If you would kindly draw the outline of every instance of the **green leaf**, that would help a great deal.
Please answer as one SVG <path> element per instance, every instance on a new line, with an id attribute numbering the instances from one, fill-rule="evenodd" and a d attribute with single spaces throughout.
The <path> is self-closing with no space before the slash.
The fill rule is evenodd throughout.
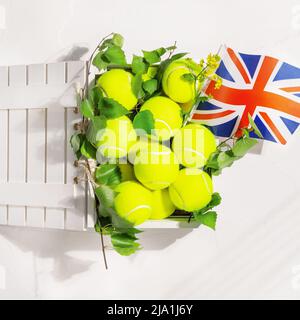
<path id="1" fill-rule="evenodd" d="M 212 198 L 208 206 L 206 206 L 210 209 L 211 209 L 215 207 L 220 205 L 221 204 L 222 198 L 219 193 L 215 192 L 214 194 L 213 192 Z"/>
<path id="2" fill-rule="evenodd" d="M 218 165 L 218 169 L 223 169 L 227 167 L 229 167 L 233 164 L 236 159 L 234 155 L 230 151 L 226 151 L 224 152 L 220 152 L 220 153 L 217 159 Z"/>
<path id="3" fill-rule="evenodd" d="M 187 82 L 192 83 L 196 82 L 195 81 L 195 78 L 193 74 L 189 73 L 185 73 L 187 74 L 183 74 L 181 77 L 181 79 L 182 79 Z"/>
<path id="4" fill-rule="evenodd" d="M 96 142 L 100 140 L 101 136 L 103 133 L 106 126 L 106 118 L 103 116 L 96 116 L 90 121 L 86 132 L 86 137 L 88 141 L 92 144 L 96 144 Z"/>
<path id="5" fill-rule="evenodd" d="M 236 158 L 232 153 L 231 151 L 221 152 L 222 151 L 217 151 L 211 155 L 206 165 L 206 167 L 211 168 L 217 170 L 223 169 L 227 167 L 230 167 L 236 159 Z"/>
<path id="6" fill-rule="evenodd" d="M 110 220 L 111 214 L 111 212 L 112 208 L 108 208 L 103 205 L 100 203 L 98 206 L 98 215 L 100 215 L 102 219 L 103 218 L 109 218 L 105 220 L 109 221 L 108 222 L 108 224 L 111 224 L 111 218 Z M 104 223 L 103 225 L 105 225 Z"/>
<path id="7" fill-rule="evenodd" d="M 96 85 L 97 86 L 94 86 L 90 89 L 88 94 L 88 98 L 91 104 L 96 108 L 97 108 L 99 103 L 103 98 L 103 94 L 101 89 Z"/>
<path id="8" fill-rule="evenodd" d="M 107 62 L 103 60 L 103 52 L 98 52 L 96 56 L 94 58 L 92 62 L 93 65 L 97 67 L 99 71 L 103 70 L 107 68 L 108 64 Z"/>
<path id="9" fill-rule="evenodd" d="M 193 213 L 195 217 L 195 215 L 202 215 L 212 209 L 220 205 L 222 199 L 219 193 L 213 193 L 212 198 L 209 204 L 203 208 Z"/>
<path id="10" fill-rule="evenodd" d="M 93 118 L 94 114 L 94 110 L 92 105 L 88 99 L 86 99 L 82 101 L 80 107 L 80 111 L 83 116 L 87 118 Z"/>
<path id="11" fill-rule="evenodd" d="M 144 96 L 143 85 L 142 74 L 139 73 L 134 76 L 131 83 L 132 90 L 135 96 L 139 99 L 143 97 Z"/>
<path id="12" fill-rule="evenodd" d="M 112 40 L 112 43 L 117 46 L 120 47 L 122 47 L 124 43 L 124 39 L 123 36 L 117 33 L 114 33 Z"/>
<path id="13" fill-rule="evenodd" d="M 258 128 L 250 114 L 248 114 L 249 124 L 250 122 L 251 127 L 254 131 L 255 133 L 258 137 L 263 139 L 263 135 L 262 134 Z"/>
<path id="14" fill-rule="evenodd" d="M 143 83 L 143 88 L 148 94 L 152 95 L 158 88 L 158 81 L 155 79 L 151 79 L 146 81 Z"/>
<path id="15" fill-rule="evenodd" d="M 124 256 L 128 256 L 132 254 L 136 253 L 137 250 L 141 249 L 141 248 L 140 244 L 136 242 L 137 238 L 134 235 L 129 233 L 113 232 L 111 236 L 111 241 L 114 248 L 120 255 Z"/>
<path id="16" fill-rule="evenodd" d="M 203 103 L 208 101 L 212 98 L 211 97 L 202 95 L 197 97 L 197 102 L 199 103 Z"/>
<path id="17" fill-rule="evenodd" d="M 95 189 L 95 193 L 99 201 L 103 206 L 107 208 L 111 208 L 114 206 L 114 202 L 115 194 L 116 194 L 113 189 L 106 185 L 101 185 Z"/>
<path id="18" fill-rule="evenodd" d="M 106 39 L 99 48 L 100 51 L 102 51 L 108 48 L 109 47 L 113 46 L 114 45 L 112 39 L 113 38 L 108 38 L 110 39 Z"/>
<path id="19" fill-rule="evenodd" d="M 140 111 L 135 117 L 133 121 L 133 127 L 137 130 L 144 130 L 147 134 L 151 134 L 151 131 L 154 130 L 155 121 L 153 116 L 152 112 L 148 110 L 143 110 L 145 111 Z"/>
<path id="20" fill-rule="evenodd" d="M 175 45 L 171 45 L 173 46 L 170 46 L 166 48 L 164 48 L 168 51 L 173 51 L 177 49 L 177 46 Z"/>
<path id="21" fill-rule="evenodd" d="M 257 140 L 246 137 L 244 137 L 237 140 L 232 149 L 232 153 L 237 157 L 242 157 L 246 155 L 249 151 L 249 150 L 255 146 L 258 142 Z"/>
<path id="22" fill-rule="evenodd" d="M 217 213 L 214 211 L 210 211 L 205 214 L 201 215 L 202 214 L 198 215 L 195 216 L 195 220 L 208 227 L 214 230 L 215 230 L 216 226 L 217 218 Z"/>
<path id="23" fill-rule="evenodd" d="M 86 157 L 88 159 L 96 159 L 96 149 L 89 141 L 85 140 L 81 146 L 81 148 L 80 150 L 82 155 Z"/>
<path id="24" fill-rule="evenodd" d="M 121 183 L 121 175 L 120 168 L 115 164 L 105 164 L 101 165 L 97 168 L 95 176 L 96 176 L 96 182 L 100 184 L 105 184 L 111 186 L 115 186 Z"/>
<path id="25" fill-rule="evenodd" d="M 104 54 L 104 57 L 108 59 L 111 64 L 114 64 L 123 66 L 127 64 L 124 52 L 119 46 L 112 46 L 108 48 L 107 49 Z"/>
<path id="26" fill-rule="evenodd" d="M 95 232 L 100 233 L 101 233 L 101 227 L 99 223 L 99 222 L 98 220 L 94 226 Z"/>
<path id="27" fill-rule="evenodd" d="M 144 61 L 143 57 L 138 56 L 134 55 L 132 61 L 132 72 L 135 74 L 144 74 L 146 71 L 148 66 L 147 65 Z"/>
<path id="28" fill-rule="evenodd" d="M 188 53 L 179 53 L 172 55 L 169 60 L 171 61 L 171 62 L 182 58 L 186 56 Z"/>
<path id="29" fill-rule="evenodd" d="M 151 65 L 161 61 L 159 53 L 155 50 L 153 51 L 143 51 L 144 59 Z"/>
<path id="30" fill-rule="evenodd" d="M 70 139 L 70 143 L 72 148 L 75 154 L 76 153 L 80 150 L 80 149 L 82 142 L 83 138 L 82 140 L 82 134 L 81 134 L 77 132 L 73 134 Z"/>
<path id="31" fill-rule="evenodd" d="M 103 102 L 101 106 L 100 107 L 100 114 L 108 119 L 118 118 L 129 113 L 128 109 L 127 109 L 114 99 L 105 97 L 104 99 L 103 97 Z"/>
<path id="32" fill-rule="evenodd" d="M 169 51 L 174 49 L 174 47 L 165 48 L 161 47 L 162 48 L 159 48 L 155 50 L 159 57 L 160 55 L 160 57 L 163 56 L 167 51 L 168 49 Z"/>

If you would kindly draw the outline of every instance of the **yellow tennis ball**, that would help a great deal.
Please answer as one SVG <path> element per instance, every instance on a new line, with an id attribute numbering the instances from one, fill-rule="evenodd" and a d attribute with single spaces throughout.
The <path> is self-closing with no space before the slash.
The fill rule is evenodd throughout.
<path id="1" fill-rule="evenodd" d="M 110 158 L 121 158 L 126 156 L 128 151 L 131 144 L 136 141 L 137 137 L 136 133 L 133 127 L 131 120 L 126 116 L 121 117 L 107 120 L 106 127 L 103 131 L 99 141 L 95 144 L 99 147 L 98 151 L 105 157 Z"/>
<path id="2" fill-rule="evenodd" d="M 198 124 L 189 124 L 177 131 L 172 143 L 172 148 L 180 163 L 181 164 L 186 167 L 194 167 L 199 168 L 203 167 L 206 163 L 209 157 L 212 153 L 216 151 L 217 144 L 215 137 L 210 130 L 203 126 Z"/>
<path id="3" fill-rule="evenodd" d="M 119 193 L 115 196 L 114 205 L 115 210 L 119 216 L 126 220 L 134 225 L 138 225 L 150 218 L 152 211 L 152 193 L 147 189 L 137 182 L 131 181 L 120 183 L 114 190 Z"/>
<path id="4" fill-rule="evenodd" d="M 148 110 L 152 112 L 155 122 L 155 133 L 157 137 L 161 140 L 167 140 L 174 136 L 175 131 L 181 128 L 183 119 L 182 118 L 182 112 L 181 108 L 177 103 L 166 97 L 158 96 L 151 98 L 144 103 L 140 111 Z"/>
<path id="5" fill-rule="evenodd" d="M 158 143 L 151 143 L 149 146 L 140 150 L 135 159 L 134 166 L 134 170 L 136 178 L 144 185 L 148 188 L 152 190 L 157 190 L 167 188 L 171 183 L 175 181 L 178 175 L 179 171 L 179 163 L 171 149 Z"/>
<path id="6" fill-rule="evenodd" d="M 143 137 L 132 143 L 129 147 L 128 155 L 128 159 L 129 163 L 134 164 L 136 156 L 141 152 L 139 151 L 143 148 L 150 148 L 150 140 L 148 140 L 147 136 L 145 140 L 144 137 Z"/>
<path id="7" fill-rule="evenodd" d="M 133 78 L 132 74 L 124 70 L 120 69 L 113 69 L 108 71 L 101 75 L 98 81 L 98 85 L 102 90 L 106 96 L 115 100 L 125 107 L 126 109 L 130 110 L 134 108 L 138 101 L 136 96 L 134 94 L 131 87 L 131 83 Z"/>
<path id="8" fill-rule="evenodd" d="M 126 163 L 122 163 L 124 164 L 119 164 L 118 166 L 120 170 L 121 176 L 121 181 L 123 182 L 132 180 L 136 180 L 134 173 L 134 169 L 132 164 Z"/>
<path id="9" fill-rule="evenodd" d="M 162 84 L 164 92 L 173 100 L 180 103 L 186 103 L 190 101 L 195 99 L 196 92 L 195 87 L 195 83 L 183 79 L 183 75 L 192 73 L 197 76 L 202 69 L 195 62 L 190 59 L 183 59 L 181 60 L 177 60 L 171 63 L 166 69 L 163 76 Z"/>
<path id="10" fill-rule="evenodd" d="M 187 168 L 181 170 L 175 182 L 169 187 L 169 191 L 170 197 L 175 206 L 180 209 L 185 211 L 190 212 L 201 209 L 207 205 L 211 200 L 213 191 L 213 187 L 212 180 L 209 175 L 205 172 L 199 169 L 191 168 Z"/>
<path id="11" fill-rule="evenodd" d="M 168 189 L 164 189 L 162 190 L 157 190 L 152 192 L 152 213 L 150 217 L 150 219 L 157 220 L 165 219 L 166 218 L 173 214 L 176 209 L 170 198 Z"/>

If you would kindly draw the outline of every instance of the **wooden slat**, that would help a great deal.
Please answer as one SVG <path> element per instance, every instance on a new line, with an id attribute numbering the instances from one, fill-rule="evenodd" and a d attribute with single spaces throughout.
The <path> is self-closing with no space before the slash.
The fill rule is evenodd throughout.
<path id="1" fill-rule="evenodd" d="M 7 182 L 8 174 L 8 165 L 7 167 L 8 153 L 8 111 L 6 110 L 0 110 L 0 144 L 1 148 L 0 157 L 0 182 Z M 8 86 L 8 67 L 0 67 L 0 86 Z M 0 224 L 7 224 L 7 206 L 1 205 L 0 203 Z"/>
<path id="2" fill-rule="evenodd" d="M 8 154 L 8 111 L 4 110 L 0 110 L 0 145 L 2 150 L 0 153 L 0 183 L 5 183 L 7 182 L 8 174 L 8 165 L 7 167 Z M 7 206 L 0 204 L 0 224 L 7 224 Z"/>
<path id="3" fill-rule="evenodd" d="M 46 178 L 45 154 L 46 152 L 46 109 L 30 109 L 28 112 L 28 130 L 27 171 L 27 183 L 44 183 Z M 27 226 L 36 227 L 44 227 L 45 213 L 45 209 L 46 203 L 40 202 L 41 207 L 34 207 L 32 202 L 29 201 L 25 204 L 28 204 L 26 215 L 26 222 Z M 35 65 L 28 66 L 28 74 L 27 76 L 28 86 L 46 86 L 46 66 L 41 64 Z"/>
<path id="4" fill-rule="evenodd" d="M 9 183 L 0 183 L 0 204 L 5 205 L 10 205 L 10 212 L 14 206 L 22 207 L 26 206 L 37 207 L 58 208 L 74 208 L 74 184 L 46 183 L 35 183 L 11 182 Z"/>
<path id="5" fill-rule="evenodd" d="M 21 182 L 25 183 L 26 179 L 26 143 L 27 117 L 26 110 L 9 110 L 9 127 L 8 134 L 9 148 L 8 157 L 9 161 L 8 168 L 8 182 Z M 26 66 L 18 66 L 9 68 L 9 86 L 22 86 L 26 85 Z M 25 207 L 13 206 L 8 207 L 8 224 L 13 225 L 18 225 L 22 226 L 25 225 Z"/>
<path id="6" fill-rule="evenodd" d="M 94 194 L 91 189 L 91 187 L 89 187 L 87 193 L 87 208 L 88 212 L 87 221 L 87 228 L 90 229 L 94 229 L 95 224 L 96 220 L 95 201 Z"/>
<path id="7" fill-rule="evenodd" d="M 5 109 L 7 105 L 11 105 L 10 109 L 24 109 L 28 108 L 33 109 L 38 108 L 42 105 L 45 107 L 58 108 L 62 108 L 74 105 L 76 105 L 76 100 L 74 94 L 74 87 L 71 85 L 63 85 L 55 86 L 51 85 L 45 86 L 39 86 L 34 86 L 28 87 L 18 87 L 14 88 L 10 87 L 4 89 L 0 87 L 1 94 L 0 97 L 0 109 Z"/>
<path id="8" fill-rule="evenodd" d="M 29 87 L 25 81 L 14 81 L 14 70 L 26 67 L 22 66 L 14 66 L 9 68 L 12 72 L 9 78 L 11 80 L 8 87 L 8 77 L 2 73 L 0 73 L 0 109 L 6 109 L 8 105 L 10 110 L 17 109 L 25 109 L 29 108 L 32 109 L 44 107 L 45 108 L 51 107 L 52 108 L 62 108 L 76 105 L 76 96 L 74 94 L 76 82 L 71 80 L 67 83 L 51 82 L 51 77 L 53 80 L 53 72 L 55 68 L 59 68 L 60 63 L 50 64 L 50 82 L 47 83 L 44 81 L 46 77 L 41 81 L 40 75 L 35 71 L 46 66 L 40 64 L 27 66 L 31 71 L 31 83 Z M 81 62 L 79 63 L 83 64 L 85 63 Z"/>
<path id="9" fill-rule="evenodd" d="M 46 161 L 47 165 L 46 174 L 46 183 L 64 184 L 66 182 L 65 173 L 65 160 L 66 156 L 65 149 L 65 110 L 61 108 L 57 109 L 54 105 L 47 108 L 47 144 Z M 66 67 L 65 63 L 56 63 L 47 65 L 47 85 L 64 85 L 66 81 Z M 46 217 L 45 226 L 49 228 L 63 229 L 65 225 L 65 210 L 61 209 L 54 209 L 46 208 Z"/>
<path id="10" fill-rule="evenodd" d="M 74 193 L 75 209 L 67 209 L 66 212 L 65 228 L 69 230 L 84 230 L 86 227 L 86 214 L 87 210 L 85 201 L 86 197 L 85 184 L 81 183 L 74 186 L 75 194 Z M 66 124 L 67 132 L 66 147 L 65 145 L 67 158 L 66 161 L 66 177 L 67 183 L 72 184 L 75 176 L 79 175 L 78 169 L 74 167 L 75 156 L 72 150 L 69 142 L 71 137 L 74 132 L 74 124 L 80 121 L 81 117 L 80 114 L 74 114 L 74 108 L 69 108 L 67 111 Z M 85 64 L 79 61 L 77 62 L 69 62 L 67 65 L 67 78 L 68 82 L 74 83 L 78 83 L 82 87 L 84 86 L 85 78 Z"/>

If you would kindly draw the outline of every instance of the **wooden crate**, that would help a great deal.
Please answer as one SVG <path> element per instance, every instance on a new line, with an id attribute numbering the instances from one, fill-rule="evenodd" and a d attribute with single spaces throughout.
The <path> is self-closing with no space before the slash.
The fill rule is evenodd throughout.
<path id="1" fill-rule="evenodd" d="M 1 148 L 0 159 L 0 225 L 60 229 L 80 231 L 90 230 L 94 228 L 95 219 L 94 200 L 90 194 L 88 186 L 83 183 L 76 185 L 72 179 L 79 174 L 74 166 L 74 156 L 69 143 L 70 138 L 74 131 L 74 124 L 80 121 L 80 114 L 75 114 L 74 110 L 77 105 L 77 91 L 84 86 L 86 78 L 86 61 L 69 62 L 5 67 L 0 67 L 0 144 Z M 166 228 L 193 227 L 193 224 L 181 223 L 171 219 L 162 221 L 148 221 L 140 228 Z"/>
<path id="2" fill-rule="evenodd" d="M 73 132 L 73 125 L 80 120 L 80 115 L 74 113 L 74 109 L 77 105 L 77 90 L 84 85 L 86 74 L 86 62 L 73 62 L 16 66 L 8 67 L 0 67 L 0 144 L 1 148 L 0 159 L 0 224 L 5 225 L 74 230 L 86 230 L 94 225 L 93 211 L 89 204 L 88 190 L 85 185 L 75 185 L 72 180 L 77 174 L 76 169 L 73 164 L 75 159 L 69 144 L 69 139 Z"/>

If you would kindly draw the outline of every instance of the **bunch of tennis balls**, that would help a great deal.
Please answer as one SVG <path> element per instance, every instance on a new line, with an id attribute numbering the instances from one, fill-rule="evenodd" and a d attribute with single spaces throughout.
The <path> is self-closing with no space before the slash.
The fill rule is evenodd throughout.
<path id="1" fill-rule="evenodd" d="M 130 118 L 125 116 L 114 119 L 109 119 L 104 133 L 97 144 L 103 156 L 117 161 L 124 158 L 128 159 L 129 163 L 119 165 L 123 181 L 114 189 L 117 194 L 114 201 L 114 208 L 117 214 L 134 225 L 138 225 L 149 219 L 165 219 L 174 213 L 176 209 L 191 212 L 201 209 L 207 205 L 211 200 L 213 189 L 211 177 L 201 169 L 206 163 L 209 157 L 216 149 L 216 141 L 214 135 L 205 127 L 199 124 L 188 124 L 183 127 L 183 110 L 192 105 L 195 98 L 195 86 L 182 78 L 183 73 L 198 72 L 199 66 L 190 59 L 183 59 L 172 62 L 166 70 L 163 76 L 162 84 L 164 95 L 152 97 L 141 106 L 140 111 L 148 110 L 152 113 L 155 123 L 154 133 L 143 138 L 137 136 Z M 117 101 L 127 109 L 132 110 L 136 107 L 138 100 L 132 91 L 131 86 L 133 75 L 129 72 L 122 69 L 113 69 L 101 75 L 97 83 L 104 95 Z"/>

